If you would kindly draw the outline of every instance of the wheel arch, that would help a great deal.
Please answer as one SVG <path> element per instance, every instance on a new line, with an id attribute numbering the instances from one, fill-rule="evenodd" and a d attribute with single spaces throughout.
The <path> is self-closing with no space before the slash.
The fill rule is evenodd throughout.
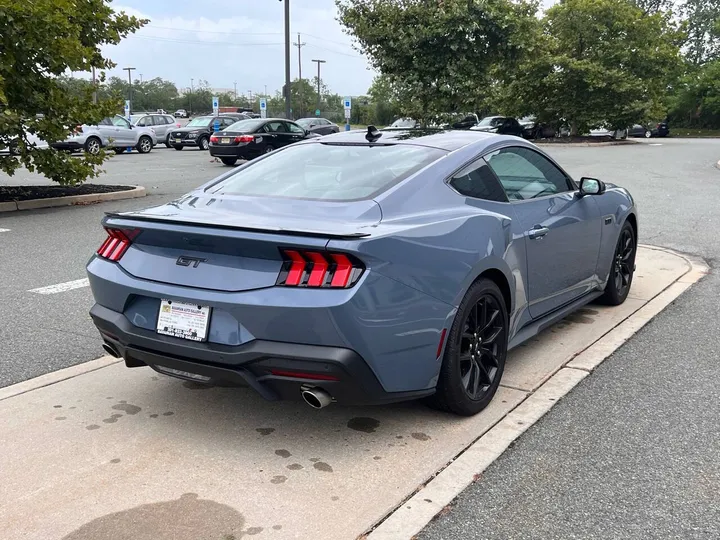
<path id="1" fill-rule="evenodd" d="M 501 291 L 508 315 L 509 316 L 512 312 L 513 303 L 512 300 L 512 295 L 510 285 L 507 278 L 503 272 L 496 268 L 491 268 L 482 272 L 473 282 L 473 284 L 483 279 L 488 279 L 496 284 Z"/>

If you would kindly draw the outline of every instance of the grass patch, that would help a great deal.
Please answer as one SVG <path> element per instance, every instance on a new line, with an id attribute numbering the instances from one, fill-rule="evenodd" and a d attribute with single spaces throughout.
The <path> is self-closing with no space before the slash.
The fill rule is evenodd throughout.
<path id="1" fill-rule="evenodd" d="M 685 137 L 689 138 L 698 137 L 716 137 L 720 138 L 720 129 L 706 129 L 684 128 L 671 128 L 671 137 L 678 137 L 682 138 Z"/>

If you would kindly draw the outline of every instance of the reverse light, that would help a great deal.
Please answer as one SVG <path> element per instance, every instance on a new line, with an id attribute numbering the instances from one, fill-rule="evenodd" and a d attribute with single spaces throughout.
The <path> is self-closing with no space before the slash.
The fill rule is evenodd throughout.
<path id="1" fill-rule="evenodd" d="M 101 257 L 111 261 L 116 262 L 120 260 L 130 246 L 132 242 L 139 234 L 141 230 L 135 229 L 128 229 L 106 228 L 108 235 L 106 239 L 97 251 L 97 254 Z"/>
<path id="2" fill-rule="evenodd" d="M 353 286 L 361 276 L 365 269 L 364 265 L 355 258 L 345 254 L 288 249 L 281 249 L 284 261 L 279 275 L 276 284 L 280 286 L 293 287 L 324 288 L 348 288 Z"/>

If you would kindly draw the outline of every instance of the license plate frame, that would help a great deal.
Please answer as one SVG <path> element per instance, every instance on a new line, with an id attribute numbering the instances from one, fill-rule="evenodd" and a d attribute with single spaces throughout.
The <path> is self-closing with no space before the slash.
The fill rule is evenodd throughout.
<path id="1" fill-rule="evenodd" d="M 193 303 L 176 301 L 167 299 L 161 299 L 156 326 L 156 333 L 196 342 L 203 342 L 207 340 L 212 310 L 210 306 L 203 306 Z"/>

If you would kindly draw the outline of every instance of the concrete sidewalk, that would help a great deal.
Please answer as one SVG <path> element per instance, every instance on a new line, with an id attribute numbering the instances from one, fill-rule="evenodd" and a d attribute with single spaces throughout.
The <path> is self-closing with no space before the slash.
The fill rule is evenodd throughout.
<path id="1" fill-rule="evenodd" d="M 317 412 L 300 403 L 267 403 L 248 389 L 209 388 L 162 377 L 147 369 L 130 369 L 106 359 L 0 389 L 0 521 L 4 526 L 3 539 L 72 540 L 126 539 L 227 540 L 252 535 L 261 538 L 353 539 L 387 516 L 489 430 L 520 405 L 532 407 L 531 396 L 556 374 L 567 372 L 575 383 L 683 290 L 703 274 L 702 267 L 692 270 L 690 261 L 676 254 L 646 247 L 639 249 L 636 278 L 629 300 L 617 309 L 591 305 L 511 353 L 500 391 L 489 408 L 474 418 L 462 419 L 432 411 L 416 403 L 374 408 L 329 407 Z M 388 529 L 394 521 L 422 528 L 427 511 L 403 515 L 405 507 L 417 508 L 417 498 L 431 510 L 440 500 L 423 496 L 423 489 L 372 533 L 380 538 L 384 527 L 401 539 L 415 533 L 407 529 Z M 472 480 L 472 475 L 455 483 L 456 493 Z M 593 345 L 594 356 L 582 355 Z"/>

